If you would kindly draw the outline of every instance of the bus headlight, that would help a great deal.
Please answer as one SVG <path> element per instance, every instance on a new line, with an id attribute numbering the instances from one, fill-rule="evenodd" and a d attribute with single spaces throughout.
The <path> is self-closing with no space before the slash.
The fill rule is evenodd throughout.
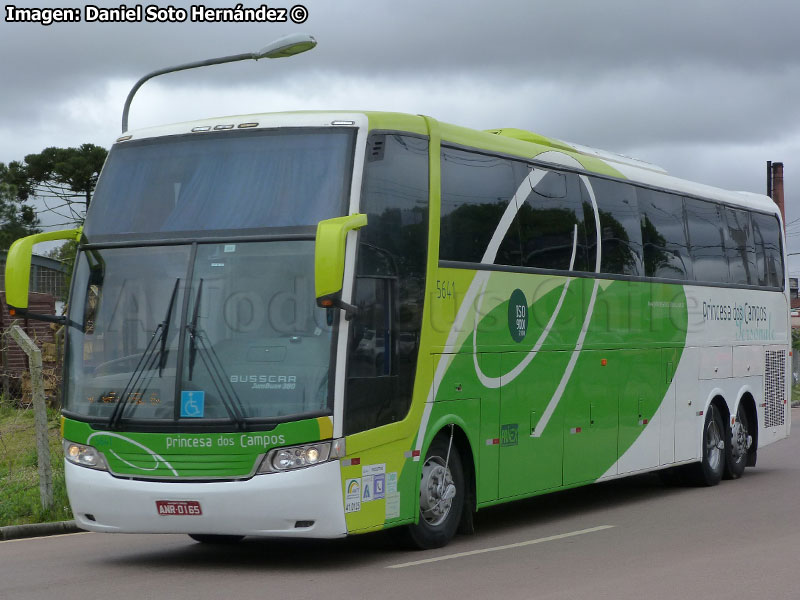
<path id="1" fill-rule="evenodd" d="M 63 444 L 65 457 L 67 461 L 77 465 L 98 470 L 107 470 L 107 465 L 103 455 L 93 447 L 64 440 Z"/>
<path id="2" fill-rule="evenodd" d="M 343 456 L 344 446 L 344 439 L 337 439 L 281 448 L 272 449 L 264 458 L 257 472 L 259 474 L 292 470 L 311 466 L 325 462 L 329 460 Z"/>

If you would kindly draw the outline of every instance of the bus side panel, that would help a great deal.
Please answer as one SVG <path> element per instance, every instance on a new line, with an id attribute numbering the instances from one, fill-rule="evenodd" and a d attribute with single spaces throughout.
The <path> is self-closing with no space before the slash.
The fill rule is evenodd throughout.
<path id="1" fill-rule="evenodd" d="M 671 464 L 675 459 L 675 439 L 676 399 L 676 387 L 674 383 L 674 378 L 681 352 L 673 348 L 662 349 L 662 361 L 665 383 L 669 386 L 660 410 L 660 458 L 659 465 Z"/>
<path id="2" fill-rule="evenodd" d="M 564 442 L 564 484 L 569 485 L 595 480 L 616 462 L 618 445 L 619 396 L 626 372 L 632 367 L 625 364 L 620 351 L 583 351 L 561 402 L 567 405 L 563 430 Z"/>
<path id="3" fill-rule="evenodd" d="M 549 428 L 540 436 L 533 436 L 534 431 L 546 408 L 559 382 L 551 373 L 562 373 L 569 359 L 569 352 L 540 352 L 524 372 L 499 389 L 501 403 L 499 441 L 500 448 L 499 483 L 500 498 L 517 496 L 562 486 L 562 462 L 563 452 L 562 419 L 558 414 L 551 419 Z M 508 374 L 526 358 L 526 352 L 508 352 L 497 355 L 501 358 L 499 367 L 501 382 L 510 378 Z"/>
<path id="4" fill-rule="evenodd" d="M 662 400 L 666 403 L 664 388 L 668 383 L 663 375 L 662 354 L 660 348 L 651 350 L 630 350 L 618 352 L 623 365 L 630 365 L 624 377 L 625 381 L 619 399 L 619 435 L 618 450 L 620 458 L 618 468 L 619 474 L 657 467 L 660 463 L 661 444 L 667 441 L 661 439 L 661 424 L 653 421 Z M 641 435 L 644 439 L 636 453 L 626 455 L 625 452 Z"/>
<path id="5" fill-rule="evenodd" d="M 476 501 L 478 505 L 489 502 L 493 502 L 498 499 L 499 481 L 499 444 L 495 444 L 493 440 L 498 439 L 500 427 L 500 399 L 498 390 L 487 390 L 480 402 L 480 434 L 477 442 L 479 459 L 476 471 Z M 492 361 L 499 362 L 499 355 L 493 354 L 480 354 L 482 368 L 489 368 Z"/>

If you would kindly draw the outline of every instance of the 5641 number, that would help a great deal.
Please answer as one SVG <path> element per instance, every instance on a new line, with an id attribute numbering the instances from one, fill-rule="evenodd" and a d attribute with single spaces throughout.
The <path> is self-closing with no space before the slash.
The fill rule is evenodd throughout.
<path id="1" fill-rule="evenodd" d="M 455 293 L 455 282 L 446 280 L 437 280 L 436 283 L 437 296 L 436 294 L 437 299 L 445 299 L 452 298 Z"/>

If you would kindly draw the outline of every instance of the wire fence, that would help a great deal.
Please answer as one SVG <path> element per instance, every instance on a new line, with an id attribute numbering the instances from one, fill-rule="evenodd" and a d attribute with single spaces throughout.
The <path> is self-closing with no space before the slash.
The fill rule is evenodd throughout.
<path id="1" fill-rule="evenodd" d="M 2 361 L 0 372 L 0 486 L 0 526 L 68 519 L 72 518 L 68 504 L 64 482 L 63 455 L 60 428 L 61 350 L 59 331 L 48 324 L 48 328 L 28 327 L 28 335 L 41 351 L 45 401 L 43 430 L 49 450 L 52 469 L 52 504 L 48 507 L 43 506 L 40 490 L 40 463 L 36 437 L 37 430 L 29 365 L 26 355 L 9 333 L 10 326 L 3 329 L 0 339 L 0 357 Z"/>

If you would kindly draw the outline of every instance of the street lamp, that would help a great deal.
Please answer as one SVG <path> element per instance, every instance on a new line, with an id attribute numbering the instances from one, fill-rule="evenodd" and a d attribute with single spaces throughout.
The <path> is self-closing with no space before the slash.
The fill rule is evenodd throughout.
<path id="1" fill-rule="evenodd" d="M 193 62 L 154 71 L 144 76 L 133 86 L 126 99 L 122 116 L 122 133 L 126 132 L 128 128 L 128 115 L 131 102 L 138 89 L 148 80 L 159 75 L 200 67 L 239 61 L 244 60 L 258 60 L 262 58 L 280 58 L 289 57 L 309 50 L 315 47 L 317 43 L 314 37 L 306 34 L 291 34 L 277 39 L 255 53 L 247 53 Z"/>

